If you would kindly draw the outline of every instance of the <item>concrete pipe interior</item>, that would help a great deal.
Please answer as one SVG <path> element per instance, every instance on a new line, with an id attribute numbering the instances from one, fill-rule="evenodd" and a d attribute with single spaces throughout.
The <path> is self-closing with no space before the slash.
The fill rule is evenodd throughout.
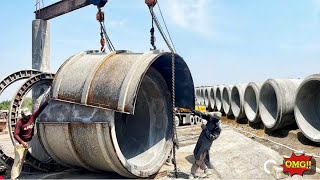
<path id="1" fill-rule="evenodd" d="M 229 89 L 225 88 L 223 89 L 222 102 L 223 109 L 226 114 L 228 114 L 230 110 L 230 94 Z"/>
<path id="2" fill-rule="evenodd" d="M 241 104 L 239 103 L 241 103 L 240 100 L 240 95 L 238 89 L 239 88 L 233 87 L 231 93 L 231 108 L 233 113 L 235 117 L 238 117 L 240 113 Z"/>
<path id="3" fill-rule="evenodd" d="M 297 94 L 296 100 L 295 111 L 296 120 L 299 127 L 306 136 L 307 137 L 311 140 L 315 142 L 320 142 L 320 90 L 319 92 L 320 86 L 320 81 L 316 79 L 311 79 L 313 80 L 306 81 L 300 88 Z"/>
<path id="4" fill-rule="evenodd" d="M 244 109 L 248 120 L 252 122 L 256 117 L 257 115 L 258 110 L 258 106 L 257 95 L 252 86 L 248 86 L 245 91 L 244 98 Z"/>
<path id="5" fill-rule="evenodd" d="M 209 89 L 209 95 L 210 109 L 214 109 L 215 105 L 215 100 L 214 87 L 213 87 Z"/>
<path id="6" fill-rule="evenodd" d="M 215 98 L 216 102 L 215 100 L 216 104 L 216 107 L 219 112 L 222 108 L 222 97 L 220 88 L 217 88 L 216 93 L 216 100 Z"/>
<path id="7" fill-rule="evenodd" d="M 165 149 L 165 143 L 171 140 L 172 126 L 171 112 L 170 95 L 167 91 L 166 83 L 160 75 L 154 76 L 145 76 L 139 89 L 135 113 L 134 115 L 119 113 L 115 113 L 115 124 L 117 140 L 122 153 L 126 159 L 132 166 L 145 167 L 151 166 L 154 163 L 161 163 L 161 154 L 165 154 L 168 149 Z M 152 74 L 156 74 L 155 69 Z"/>
<path id="8" fill-rule="evenodd" d="M 278 97 L 274 88 L 270 83 L 265 83 L 262 87 L 260 92 L 259 105 L 260 115 L 263 122 L 266 127 L 271 128 L 275 125 L 278 118 Z"/>
<path id="9" fill-rule="evenodd" d="M 200 104 L 200 91 L 197 87 L 197 89 L 195 89 L 195 94 L 197 103 Z"/>
<path id="10" fill-rule="evenodd" d="M 205 101 L 205 89 L 204 88 L 200 88 L 200 104 L 203 105 L 204 105 Z"/>
<path id="11" fill-rule="evenodd" d="M 204 103 L 208 109 L 209 107 L 209 88 L 205 88 L 204 91 Z"/>

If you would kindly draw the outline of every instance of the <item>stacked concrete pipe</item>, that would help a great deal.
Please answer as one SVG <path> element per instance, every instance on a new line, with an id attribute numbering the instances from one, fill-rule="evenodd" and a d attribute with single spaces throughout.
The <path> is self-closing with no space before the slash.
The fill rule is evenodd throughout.
<path id="1" fill-rule="evenodd" d="M 38 127 L 38 134 L 45 150 L 55 161 L 63 165 L 81 167 L 94 171 L 112 171 L 129 178 L 144 178 L 149 177 L 157 173 L 169 155 L 172 148 L 172 130 L 173 126 L 171 92 L 171 53 L 152 51 L 143 54 L 124 51 L 117 51 L 106 54 L 97 52 L 80 53 L 72 57 L 61 66 L 54 79 L 52 87 L 52 98 L 48 105 L 39 118 Z M 176 106 L 190 109 L 194 109 L 194 90 L 193 81 L 189 69 L 183 59 L 175 54 L 176 66 L 176 81 L 175 85 L 176 97 Z"/>
<path id="2" fill-rule="evenodd" d="M 212 86 L 214 87 L 210 87 L 209 92 L 209 101 L 210 105 L 209 110 L 215 110 L 215 98 L 216 86 Z"/>
<path id="3" fill-rule="evenodd" d="M 201 87 L 200 90 L 200 104 L 203 105 L 205 104 L 205 100 L 204 96 L 205 92 L 205 88 L 203 87 Z"/>
<path id="4" fill-rule="evenodd" d="M 199 105 L 204 105 L 204 95 L 203 90 L 204 92 L 203 87 L 198 87 L 197 89 L 196 98 L 197 96 L 197 101 Z"/>
<path id="5" fill-rule="evenodd" d="M 296 121 L 300 129 L 305 136 L 312 141 L 316 142 L 320 142 L 320 86 L 320 74 L 315 74 L 306 78 L 299 87 L 297 93 L 296 97 L 294 110 Z"/>
<path id="6" fill-rule="evenodd" d="M 229 86 L 225 86 L 223 90 L 222 99 L 222 105 L 223 113 L 227 114 L 225 115 L 228 116 L 232 116 L 233 114 L 231 110 L 231 90 L 232 86 L 230 84 Z"/>
<path id="7" fill-rule="evenodd" d="M 241 120 L 246 118 L 246 116 L 244 110 L 244 96 L 245 90 L 247 86 L 247 84 L 240 84 L 232 87 L 231 94 L 231 107 L 232 113 L 237 120 Z"/>
<path id="8" fill-rule="evenodd" d="M 262 86 L 260 91 L 259 100 L 259 108 L 261 116 L 263 123 L 267 129 L 274 130 L 282 128 L 289 125 L 295 124 L 294 111 L 294 106 L 296 93 L 298 88 L 302 81 L 303 80 L 297 79 L 268 79 Z"/>
<path id="9" fill-rule="evenodd" d="M 258 83 L 250 82 L 246 88 L 245 90 L 244 99 L 244 110 L 247 118 L 249 122 L 254 123 L 252 124 L 260 123 L 261 121 L 259 109 L 259 94 L 262 84 L 263 83 Z"/>
<path id="10" fill-rule="evenodd" d="M 215 98 L 215 102 L 216 110 L 221 112 L 222 110 L 223 112 L 222 103 L 222 96 L 224 85 L 219 85 L 216 89 Z"/>
<path id="11" fill-rule="evenodd" d="M 196 88 L 195 89 L 195 94 L 196 100 L 196 104 L 200 104 L 200 88 L 198 87 Z"/>
<path id="12" fill-rule="evenodd" d="M 210 87 L 205 87 L 204 90 L 204 104 L 208 110 L 211 106 L 210 104 L 209 95 Z"/>

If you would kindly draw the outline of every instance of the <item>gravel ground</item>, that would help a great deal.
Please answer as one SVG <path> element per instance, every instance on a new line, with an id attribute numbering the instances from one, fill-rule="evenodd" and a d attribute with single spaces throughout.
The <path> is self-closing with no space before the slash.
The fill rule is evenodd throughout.
<path id="1" fill-rule="evenodd" d="M 319 144 L 312 142 L 305 137 L 297 127 L 289 127 L 285 129 L 279 130 L 280 131 L 269 132 L 263 129 L 263 124 L 258 128 L 256 127 L 254 128 L 248 124 L 239 124 L 234 120 L 223 117 L 222 120 L 223 124 L 229 125 L 235 129 L 239 132 L 273 149 L 278 152 L 282 155 L 287 156 L 291 156 L 293 149 L 299 152 L 303 152 L 317 156 L 320 156 L 320 142 Z M 315 158 L 320 166 L 320 158 Z M 289 150 L 287 147 L 293 148 Z M 274 142 L 270 142 L 270 140 Z"/>

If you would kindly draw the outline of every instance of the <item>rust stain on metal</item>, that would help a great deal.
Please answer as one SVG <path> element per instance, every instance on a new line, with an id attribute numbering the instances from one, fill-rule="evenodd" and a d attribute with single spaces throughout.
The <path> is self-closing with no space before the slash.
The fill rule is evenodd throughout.
<path id="1" fill-rule="evenodd" d="M 105 106 L 101 104 L 95 103 L 94 100 L 95 102 L 93 94 L 94 89 L 93 84 L 94 80 L 97 75 L 97 72 L 101 71 L 102 67 L 103 69 L 104 64 L 108 63 L 114 56 L 116 54 L 112 54 L 112 55 L 105 57 L 102 61 L 102 62 L 96 70 L 94 76 L 94 77 L 95 78 L 91 79 L 90 86 L 88 87 L 89 89 L 87 98 L 87 102 L 85 103 L 89 104 L 94 105 L 101 107 L 109 108 L 109 106 Z"/>

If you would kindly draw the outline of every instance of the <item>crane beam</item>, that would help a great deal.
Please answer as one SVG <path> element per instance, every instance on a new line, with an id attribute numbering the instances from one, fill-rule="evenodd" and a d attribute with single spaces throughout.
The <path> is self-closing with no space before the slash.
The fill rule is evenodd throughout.
<path id="1" fill-rule="evenodd" d="M 62 0 L 53 4 L 36 11 L 35 10 L 36 19 L 49 20 L 65 14 L 81 8 L 87 6 L 91 4 L 91 1 L 89 0 Z"/>

